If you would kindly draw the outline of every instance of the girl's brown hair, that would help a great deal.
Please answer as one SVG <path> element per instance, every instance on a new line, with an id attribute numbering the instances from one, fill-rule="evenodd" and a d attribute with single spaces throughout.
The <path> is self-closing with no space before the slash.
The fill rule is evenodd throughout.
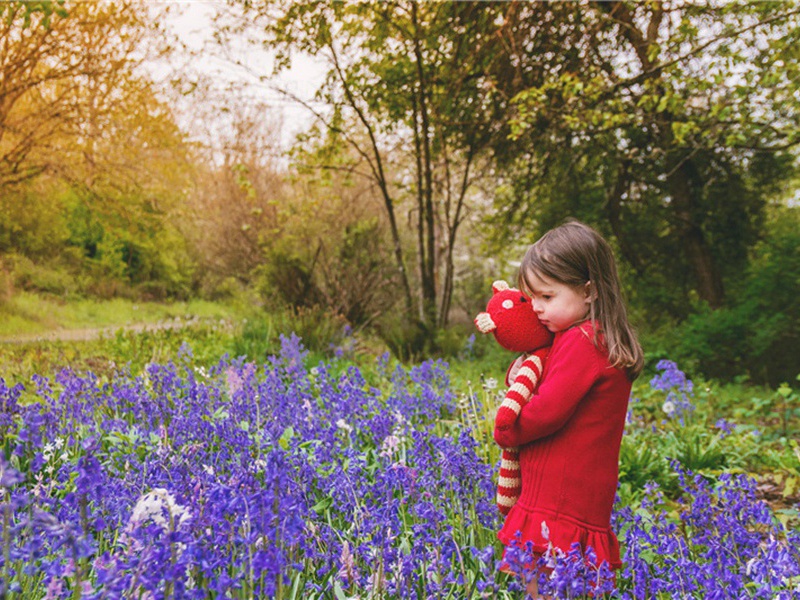
<path id="1" fill-rule="evenodd" d="M 643 351 L 629 322 L 613 253 L 609 245 L 597 231 L 581 222 L 571 221 L 549 231 L 529 248 L 520 266 L 518 279 L 520 289 L 529 293 L 530 287 L 525 276 L 532 272 L 569 286 L 584 288 L 588 282 L 591 297 L 589 319 L 599 324 L 604 346 L 608 353 L 609 361 L 612 365 L 623 369 L 632 381 L 641 373 L 644 362 Z"/>

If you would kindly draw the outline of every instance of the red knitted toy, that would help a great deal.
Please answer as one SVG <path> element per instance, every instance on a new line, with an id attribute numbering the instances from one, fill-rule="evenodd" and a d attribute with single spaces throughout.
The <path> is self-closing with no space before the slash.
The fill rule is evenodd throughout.
<path id="1" fill-rule="evenodd" d="M 540 322 L 532 307 L 530 299 L 520 291 L 509 286 L 507 282 L 500 280 L 492 284 L 493 295 L 487 305 L 486 312 L 479 313 L 473 322 L 482 333 L 492 332 L 500 345 L 507 350 L 525 353 L 525 358 L 516 374 L 513 383 L 509 379 L 515 360 L 506 373 L 506 384 L 509 388 L 497 412 L 495 427 L 502 429 L 510 428 L 514 424 L 521 409 L 532 395 L 538 384 L 553 336 Z M 518 447 L 503 448 L 496 500 L 500 512 L 506 516 L 519 497 L 521 486 L 520 470 L 518 458 Z"/>

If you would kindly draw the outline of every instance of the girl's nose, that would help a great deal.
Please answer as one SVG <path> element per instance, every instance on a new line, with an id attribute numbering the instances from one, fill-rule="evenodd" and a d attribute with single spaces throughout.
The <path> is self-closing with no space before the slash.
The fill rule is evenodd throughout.
<path id="1" fill-rule="evenodd" d="M 543 309 L 543 307 L 542 303 L 536 300 L 532 300 L 532 306 L 533 310 L 537 315 L 541 313 Z"/>

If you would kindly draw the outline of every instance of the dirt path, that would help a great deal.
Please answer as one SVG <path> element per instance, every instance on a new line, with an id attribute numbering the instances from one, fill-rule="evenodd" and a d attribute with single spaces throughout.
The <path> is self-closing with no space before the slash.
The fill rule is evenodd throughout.
<path id="1" fill-rule="evenodd" d="M 120 330 L 128 332 L 142 332 L 184 328 L 199 323 L 198 319 L 192 318 L 188 319 L 178 319 L 149 323 L 140 323 L 125 325 L 95 328 L 61 329 L 29 334 L 21 334 L 0 338 L 0 344 L 19 344 L 46 341 L 64 341 L 68 342 L 87 341 L 115 335 Z"/>

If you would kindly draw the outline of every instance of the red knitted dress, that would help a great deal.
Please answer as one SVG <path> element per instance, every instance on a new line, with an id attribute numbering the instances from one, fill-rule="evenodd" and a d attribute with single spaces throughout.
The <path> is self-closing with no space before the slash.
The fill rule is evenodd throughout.
<path id="1" fill-rule="evenodd" d="M 520 446 L 520 464 L 522 484 L 521 496 L 509 513 L 497 537 L 508 546 L 520 530 L 523 542 L 532 541 L 536 552 L 545 553 L 549 542 L 566 553 L 574 542 L 579 542 L 584 550 L 590 545 L 596 553 L 598 564 L 606 560 L 613 569 L 621 567 L 619 544 L 610 526 L 610 518 L 618 481 L 618 459 L 631 385 L 624 371 L 610 366 L 605 352 L 595 347 L 592 341 L 594 329 L 591 323 L 586 322 L 556 334 L 538 391 L 522 409 L 516 423 L 504 432 L 495 427 L 494 440 L 503 447 Z"/>

